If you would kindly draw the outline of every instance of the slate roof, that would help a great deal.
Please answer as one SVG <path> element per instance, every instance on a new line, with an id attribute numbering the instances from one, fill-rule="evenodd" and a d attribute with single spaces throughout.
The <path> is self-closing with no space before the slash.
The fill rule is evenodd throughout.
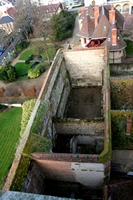
<path id="1" fill-rule="evenodd" d="M 111 9 L 111 5 L 101 5 L 103 6 L 99 6 L 99 13 L 97 26 L 95 28 L 94 13 L 94 9 L 91 5 L 87 8 L 89 9 L 85 8 L 86 12 L 82 12 L 80 16 L 83 18 L 82 24 L 82 28 L 81 29 L 77 35 L 81 37 L 87 38 L 91 40 L 101 39 L 105 39 L 109 37 L 111 38 L 112 30 L 112 25 L 109 21 L 109 12 Z M 112 51 L 117 49 L 121 49 L 126 47 L 126 45 L 122 38 L 120 34 L 118 36 L 118 43 L 116 46 L 112 46 L 112 39 L 109 40 L 111 41 L 106 40 L 103 44 L 104 46 L 106 43 L 109 47 L 109 51 Z M 116 21 L 115 25 L 118 31 L 123 30 L 124 24 L 124 17 L 114 8 L 115 9 Z"/>
<path id="2" fill-rule="evenodd" d="M 86 38 L 90 38 L 92 36 L 94 29 L 94 23 L 92 19 L 91 19 L 89 15 L 86 15 L 84 19 L 83 20 L 83 25 L 80 32 L 79 31 L 78 36 L 81 36 Z"/>
<path id="3" fill-rule="evenodd" d="M 102 46 L 103 46 L 107 45 L 110 52 L 111 51 L 119 51 L 125 48 L 126 46 L 126 44 L 122 37 L 122 36 L 118 31 L 117 34 L 117 44 L 116 45 L 112 45 L 112 28 L 114 28 L 113 25 L 109 32 L 108 37 L 108 39 L 104 41 L 101 45 Z"/>
<path id="4" fill-rule="evenodd" d="M 92 37 L 92 39 L 105 38 L 107 38 L 109 30 L 110 30 L 110 25 L 108 20 L 105 15 L 102 15 L 97 26 L 94 31 Z"/>
<path id="5" fill-rule="evenodd" d="M 0 19 L 0 24 L 4 24 L 14 22 L 14 19 L 8 15 L 3 15 Z"/>
<path id="6" fill-rule="evenodd" d="M 55 13 L 56 13 L 60 7 L 60 9 L 63 9 L 65 4 L 63 3 L 58 3 L 56 4 L 50 4 L 38 7 L 38 8 L 41 12 L 44 11 L 47 13 L 52 13 L 50 14 Z"/>

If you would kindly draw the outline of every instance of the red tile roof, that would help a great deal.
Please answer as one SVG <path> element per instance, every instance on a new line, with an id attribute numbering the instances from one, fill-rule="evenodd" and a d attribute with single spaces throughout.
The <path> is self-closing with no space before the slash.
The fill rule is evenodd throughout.
<path id="1" fill-rule="evenodd" d="M 14 18 L 15 8 L 16 7 L 12 7 L 8 9 L 7 9 L 6 13 L 12 17 L 13 18 Z"/>
<path id="2" fill-rule="evenodd" d="M 83 17 L 82 26 L 82 27 L 78 34 L 76 35 L 83 37 L 83 38 L 87 38 L 91 40 L 104 39 L 108 38 L 112 38 L 111 33 L 112 35 L 112 31 L 113 25 L 110 23 L 109 18 L 109 12 L 112 8 L 111 5 L 103 5 L 99 7 L 99 15 L 96 21 L 97 21 L 96 27 L 95 25 L 94 12 L 94 8 L 91 6 L 88 7 L 88 10 L 86 7 L 86 14 L 82 12 L 81 16 Z M 112 51 L 117 49 L 121 49 L 126 47 L 126 45 L 121 36 L 119 32 L 121 31 L 119 30 L 123 30 L 124 22 L 124 18 L 115 8 L 115 12 L 114 13 L 116 18 L 115 25 L 116 29 L 117 27 L 118 36 L 117 41 L 117 45 L 113 46 L 112 45 L 112 39 L 106 40 L 103 44 L 104 46 L 105 44 L 109 46 L 109 50 Z"/>

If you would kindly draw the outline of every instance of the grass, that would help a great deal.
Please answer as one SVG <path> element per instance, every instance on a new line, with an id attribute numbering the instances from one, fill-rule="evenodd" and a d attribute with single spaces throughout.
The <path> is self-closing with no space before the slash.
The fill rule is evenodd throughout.
<path id="1" fill-rule="evenodd" d="M 17 62 L 19 63 L 16 63 L 14 67 L 16 68 L 17 75 L 19 76 L 28 72 L 28 71 L 34 63 L 32 62 L 31 62 L 28 64 L 26 64 L 22 62 Z"/>
<path id="2" fill-rule="evenodd" d="M 50 47 L 46 50 L 48 51 L 49 59 L 52 60 L 53 60 L 55 55 L 56 51 L 53 46 L 52 48 Z M 43 60 L 47 60 L 46 54 L 45 50 L 43 54 L 42 53 L 42 58 Z"/>
<path id="3" fill-rule="evenodd" d="M 0 189 L 2 189 L 2 185 L 4 184 L 5 180 L 6 177 L 12 163 L 16 149 L 17 144 L 19 140 L 20 124 L 21 120 L 22 110 L 21 108 L 13 108 L 7 112 L 4 112 L 0 113 L 0 122 L 1 126 L 0 127 Z"/>
<path id="4" fill-rule="evenodd" d="M 32 48 L 30 49 L 28 49 L 25 51 L 20 55 L 19 60 L 26 60 L 30 57 L 29 56 L 34 54 L 34 49 Z"/>
<path id="5" fill-rule="evenodd" d="M 126 52 L 126 57 L 128 58 L 133 56 L 133 41 L 129 40 L 125 40 L 127 47 L 125 48 Z"/>
<path id="6" fill-rule="evenodd" d="M 31 48 L 26 50 L 20 55 L 19 60 L 26 60 L 30 57 L 29 56 L 34 54 L 34 48 Z M 48 52 L 48 53 L 50 60 L 53 60 L 56 52 L 57 50 L 57 48 L 56 48 L 51 45 L 49 45 L 47 50 Z M 42 56 L 43 61 L 44 60 L 47 60 L 46 53 L 45 51 L 44 51 L 41 56 Z"/>

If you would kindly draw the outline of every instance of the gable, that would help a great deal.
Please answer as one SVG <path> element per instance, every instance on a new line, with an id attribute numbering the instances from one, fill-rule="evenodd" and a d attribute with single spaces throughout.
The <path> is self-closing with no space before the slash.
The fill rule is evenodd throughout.
<path id="1" fill-rule="evenodd" d="M 109 30 L 110 30 L 110 26 L 109 22 L 106 17 L 105 15 L 102 15 L 98 24 L 97 27 L 96 27 L 94 32 L 92 36 L 93 39 L 102 38 L 107 38 Z"/>

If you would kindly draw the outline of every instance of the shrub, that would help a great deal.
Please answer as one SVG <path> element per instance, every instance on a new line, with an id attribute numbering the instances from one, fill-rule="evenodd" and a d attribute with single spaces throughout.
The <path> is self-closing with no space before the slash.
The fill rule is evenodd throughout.
<path id="1" fill-rule="evenodd" d="M 28 72 L 28 77 L 31 78 L 36 78 L 40 76 L 40 71 L 39 70 L 35 68 L 36 69 L 30 69 Z"/>
<path id="2" fill-rule="evenodd" d="M 28 59 L 29 61 L 33 60 L 34 56 L 35 55 L 30 55 Z"/>
<path id="3" fill-rule="evenodd" d="M 36 101 L 36 99 L 32 99 L 32 100 L 25 101 L 22 106 L 22 112 L 23 110 L 22 114 L 21 127 L 20 136 L 22 136 L 24 132 L 26 127 L 31 114 L 35 105 Z"/>
<path id="4" fill-rule="evenodd" d="M 31 62 L 29 60 L 25 60 L 25 64 L 29 64 Z"/>
<path id="5" fill-rule="evenodd" d="M 16 51 L 19 52 L 20 52 L 24 49 L 28 47 L 29 43 L 30 42 L 24 41 L 20 42 L 20 43 L 16 45 Z"/>
<path id="6" fill-rule="evenodd" d="M 17 56 L 17 54 L 13 52 L 12 54 L 13 58 L 16 58 Z"/>
<path id="7" fill-rule="evenodd" d="M 50 66 L 46 63 L 40 63 L 36 66 L 36 70 L 37 68 L 40 72 L 41 73 L 45 72 L 49 67 Z"/>
<path id="8" fill-rule="evenodd" d="M 12 81 L 16 80 L 16 71 L 15 67 L 14 67 L 9 64 L 5 66 L 1 66 L 0 71 L 0 80 L 7 81 L 11 82 Z"/>

